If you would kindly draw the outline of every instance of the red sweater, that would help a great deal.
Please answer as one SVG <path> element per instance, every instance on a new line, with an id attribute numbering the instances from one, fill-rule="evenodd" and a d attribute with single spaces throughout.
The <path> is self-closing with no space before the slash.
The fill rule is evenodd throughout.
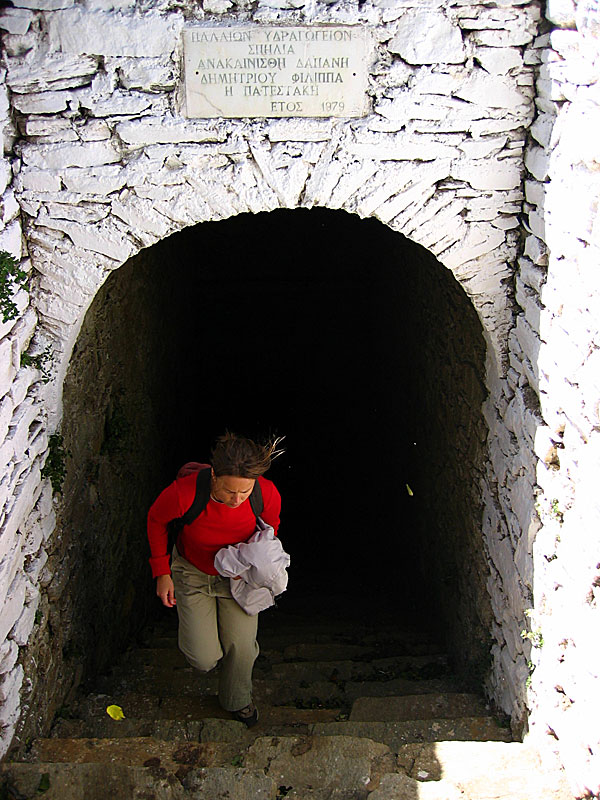
<path id="1" fill-rule="evenodd" d="M 205 509 L 191 525 L 184 527 L 178 541 L 178 550 L 183 557 L 204 573 L 215 575 L 219 574 L 214 566 L 214 557 L 222 547 L 242 542 L 248 539 L 256 529 L 256 520 L 248 499 L 235 509 L 211 499 Z M 167 550 L 167 524 L 170 520 L 182 516 L 192 504 L 195 494 L 197 474 L 193 473 L 177 479 L 160 494 L 149 510 L 147 528 L 151 554 L 150 561 L 153 577 L 170 574 L 169 557 Z M 276 486 L 269 480 L 259 476 L 264 506 L 261 518 L 277 532 L 280 520 L 281 498 Z"/>

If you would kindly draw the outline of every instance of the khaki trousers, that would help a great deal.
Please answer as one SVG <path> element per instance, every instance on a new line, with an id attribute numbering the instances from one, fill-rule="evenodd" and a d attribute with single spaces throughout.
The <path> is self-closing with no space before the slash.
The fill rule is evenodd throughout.
<path id="1" fill-rule="evenodd" d="M 172 558 L 172 577 L 174 582 L 179 622 L 178 644 L 189 663 L 199 671 L 206 672 L 213 669 L 222 658 L 219 680 L 219 702 L 226 711 L 237 711 L 250 703 L 252 698 L 252 669 L 260 649 L 256 640 L 258 616 L 248 616 L 232 597 L 229 586 L 229 579 L 219 575 L 213 576 L 202 572 L 181 556 L 174 547 Z"/>

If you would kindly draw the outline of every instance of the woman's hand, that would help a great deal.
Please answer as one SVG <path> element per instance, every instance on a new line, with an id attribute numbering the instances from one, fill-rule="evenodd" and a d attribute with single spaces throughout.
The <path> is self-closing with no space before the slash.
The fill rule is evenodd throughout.
<path id="1" fill-rule="evenodd" d="M 166 607 L 171 608 L 176 605 L 175 593 L 173 581 L 170 575 L 160 575 L 157 579 L 156 593 Z"/>

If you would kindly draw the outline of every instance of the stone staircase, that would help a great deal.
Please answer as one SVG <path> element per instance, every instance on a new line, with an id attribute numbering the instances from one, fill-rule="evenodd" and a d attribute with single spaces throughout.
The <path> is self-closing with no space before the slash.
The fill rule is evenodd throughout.
<path id="1" fill-rule="evenodd" d="M 129 650 L 109 675 L 96 680 L 93 693 L 82 693 L 57 715 L 50 738 L 34 741 L 24 761 L 3 764 L 0 800 L 187 800 L 367 800 L 570 800 L 571 796 L 560 772 L 543 768 L 538 755 L 530 746 L 511 741 L 510 731 L 479 696 L 465 691 L 459 680 L 450 673 L 446 657 L 425 634 L 414 630 L 399 630 L 394 620 L 370 616 L 350 620 L 343 610 L 336 614 L 333 603 L 320 603 L 329 615 L 295 611 L 283 604 L 261 615 L 259 637 L 261 652 L 254 671 L 254 698 L 260 710 L 260 722 L 250 730 L 220 709 L 216 700 L 217 673 L 195 674 L 176 649 L 175 614 L 167 614 L 140 646 Z M 116 722 L 105 711 L 112 704 L 122 707 L 125 718 Z"/>

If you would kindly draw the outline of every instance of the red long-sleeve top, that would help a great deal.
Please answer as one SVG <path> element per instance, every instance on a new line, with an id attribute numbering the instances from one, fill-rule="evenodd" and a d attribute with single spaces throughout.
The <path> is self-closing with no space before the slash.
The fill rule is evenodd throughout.
<path id="1" fill-rule="evenodd" d="M 214 556 L 222 547 L 246 541 L 256 529 L 256 518 L 247 499 L 237 508 L 232 508 L 211 498 L 206 507 L 192 524 L 184 527 L 178 541 L 178 551 L 187 560 L 203 572 L 212 575 L 218 575 L 214 565 Z M 170 573 L 169 556 L 167 549 L 167 523 L 173 519 L 182 516 L 192 504 L 195 495 L 197 474 L 193 473 L 177 479 L 160 494 L 149 510 L 147 522 L 147 529 L 151 555 L 149 560 L 154 577 Z M 264 506 L 261 518 L 277 532 L 280 520 L 281 498 L 277 489 L 271 481 L 263 477 L 259 477 Z"/>

